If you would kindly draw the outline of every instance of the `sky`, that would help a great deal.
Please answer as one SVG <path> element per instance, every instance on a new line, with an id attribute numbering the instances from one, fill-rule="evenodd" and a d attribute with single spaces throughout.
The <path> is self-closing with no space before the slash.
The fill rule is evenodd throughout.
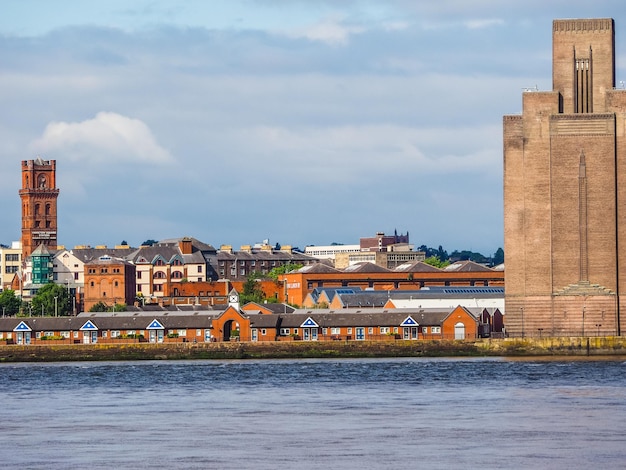
<path id="1" fill-rule="evenodd" d="M 336 243 L 353 244 L 380 231 L 407 233 L 412 244 L 492 254 L 503 245 L 502 116 L 520 113 L 523 88 L 551 89 L 551 26 L 554 18 L 616 18 L 616 81 L 626 80 L 626 21 L 620 22 L 623 0 L 555 0 L 547 1 L 459 0 L 228 0 L 90 0 L 0 0 L 0 244 L 20 239 L 20 161 L 38 158 L 57 160 L 58 212 L 58 243 L 64 245 L 112 245 L 190 236 L 215 246 L 269 243 L 301 247 Z"/>

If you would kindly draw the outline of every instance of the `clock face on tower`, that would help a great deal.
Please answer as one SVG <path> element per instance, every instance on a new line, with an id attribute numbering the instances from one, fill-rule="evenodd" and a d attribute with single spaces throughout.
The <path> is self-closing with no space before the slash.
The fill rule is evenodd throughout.
<path id="1" fill-rule="evenodd" d="M 234 294 L 231 294 L 229 297 L 229 302 L 233 303 L 237 303 L 238 301 L 238 295 Z"/>

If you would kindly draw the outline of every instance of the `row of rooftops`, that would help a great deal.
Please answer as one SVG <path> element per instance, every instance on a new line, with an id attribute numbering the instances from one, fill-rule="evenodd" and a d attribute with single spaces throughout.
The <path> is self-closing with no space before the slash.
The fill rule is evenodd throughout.
<path id="1" fill-rule="evenodd" d="M 356 263 L 343 269 L 338 269 L 323 263 L 318 263 L 304 266 L 296 272 L 310 274 L 338 274 L 343 272 L 354 273 L 364 272 L 371 273 L 396 273 L 400 272 L 407 273 L 430 273 L 453 272 L 491 272 L 504 270 L 504 265 L 500 265 L 492 268 L 467 260 L 453 263 L 444 268 L 438 268 L 421 261 L 415 261 L 404 263 L 393 269 L 389 269 L 369 262 L 364 262 Z"/>
<path id="2" fill-rule="evenodd" d="M 470 261 L 459 261 L 451 264 L 444 268 L 437 268 L 421 261 L 413 261 L 402 264 L 393 269 L 389 269 L 369 262 L 356 263 L 343 269 L 336 268 L 327 263 L 302 253 L 293 251 L 288 246 L 277 251 L 265 245 L 258 249 L 252 249 L 234 252 L 231 250 L 219 251 L 209 245 L 192 238 L 164 240 L 153 245 L 145 245 L 138 248 L 132 248 L 126 245 L 120 245 L 110 249 L 103 246 L 94 247 L 80 246 L 68 251 L 85 263 L 102 262 L 111 262 L 104 255 L 113 258 L 121 259 L 137 265 L 142 264 L 153 264 L 160 258 L 167 264 L 178 258 L 185 264 L 194 264 L 244 261 L 268 261 L 273 260 L 305 265 L 296 272 L 306 274 L 375 273 L 426 273 L 449 272 L 483 272 L 504 271 L 503 265 L 492 268 Z M 180 249 L 182 240 L 190 240 L 189 254 Z M 33 254 L 38 254 L 47 248 L 41 244 Z"/>
<path id="3" fill-rule="evenodd" d="M 433 286 L 427 287 L 417 290 L 364 290 L 358 286 L 350 287 L 324 287 L 314 288 L 311 292 L 311 296 L 315 301 L 323 292 L 330 299 L 336 295 L 345 296 L 353 296 L 353 298 L 374 299 L 380 299 L 384 301 L 391 299 L 445 298 L 465 298 L 469 296 L 478 296 L 486 298 L 504 298 L 504 287 L 474 286 Z"/>
<path id="4" fill-rule="evenodd" d="M 103 246 L 92 247 L 88 246 L 78 246 L 68 251 L 85 263 L 95 261 L 104 254 L 131 262 L 135 264 L 142 264 L 153 263 L 156 259 L 161 258 L 168 262 L 180 255 L 186 264 L 201 263 L 217 261 L 273 260 L 307 264 L 318 260 L 312 257 L 296 251 L 287 246 L 277 250 L 265 245 L 258 248 L 244 245 L 240 251 L 233 251 L 232 247 L 223 245 L 220 250 L 216 250 L 213 246 L 199 241 L 194 238 L 187 238 L 191 243 L 188 251 L 180 247 L 184 239 L 173 239 L 163 240 L 153 245 L 143 245 L 138 248 L 134 248 L 124 245 L 120 245 L 110 248 Z"/>
<path id="5" fill-rule="evenodd" d="M 165 328 L 210 328 L 213 320 L 220 316 L 225 310 L 198 310 L 191 312 L 172 311 L 158 312 L 117 312 L 117 314 L 97 313 L 85 313 L 69 317 L 12 317 L 0 318 L 0 332 L 24 330 L 37 331 L 76 331 L 85 329 L 85 324 L 91 324 L 90 329 L 111 330 L 146 330 L 155 320 Z M 303 326 L 310 318 L 320 327 L 363 326 L 400 326 L 410 317 L 414 326 L 439 326 L 455 309 L 440 309 L 343 309 L 339 310 L 317 309 L 300 310 L 284 314 L 253 314 L 242 312 L 250 320 L 250 328 L 297 328 Z M 462 307 L 477 320 L 483 312 L 484 309 Z"/>

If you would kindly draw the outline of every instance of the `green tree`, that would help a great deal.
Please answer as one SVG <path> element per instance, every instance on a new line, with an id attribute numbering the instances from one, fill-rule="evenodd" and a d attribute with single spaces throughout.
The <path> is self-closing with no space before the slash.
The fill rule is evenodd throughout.
<path id="1" fill-rule="evenodd" d="M 464 250 L 460 251 L 456 250 L 449 255 L 451 259 L 460 261 L 469 260 L 473 261 L 473 262 L 486 264 L 490 262 L 490 259 L 478 252 L 474 252 L 469 250 Z"/>
<path id="2" fill-rule="evenodd" d="M 500 246 L 494 254 L 492 264 L 495 266 L 504 263 L 504 252 L 502 248 Z"/>
<path id="3" fill-rule="evenodd" d="M 101 301 L 100 301 L 96 303 L 89 309 L 89 312 L 105 312 L 107 311 L 107 307 L 105 303 Z"/>
<path id="4" fill-rule="evenodd" d="M 19 311 L 20 305 L 21 303 L 19 298 L 15 295 L 15 291 L 8 289 L 0 292 L 0 306 L 3 315 L 16 315 Z"/>
<path id="5" fill-rule="evenodd" d="M 428 257 L 424 260 L 424 264 L 425 263 L 438 268 L 443 268 L 449 265 L 451 261 L 447 260 L 443 261 L 438 257 L 439 256 L 433 255 Z"/>
<path id="6" fill-rule="evenodd" d="M 303 264 L 292 263 L 288 263 L 274 268 L 268 273 L 268 277 L 275 281 L 278 281 L 278 276 L 289 272 L 295 270 L 297 270 L 303 267 Z"/>
<path id="7" fill-rule="evenodd" d="M 440 245 L 437 249 L 429 247 L 425 245 L 422 245 L 417 248 L 417 251 L 421 251 L 425 253 L 426 258 L 437 257 L 442 263 L 450 258 L 446 250 Z"/>
<path id="8" fill-rule="evenodd" d="M 69 294 L 66 288 L 60 285 L 52 283 L 49 283 L 38 290 L 31 303 L 33 316 L 41 314 L 48 316 L 53 316 L 56 314 L 60 316 L 69 315 L 71 311 Z"/>
<path id="9" fill-rule="evenodd" d="M 158 243 L 158 241 L 157 240 L 149 239 L 145 241 L 140 245 L 145 246 L 152 246 Z"/>
<path id="10" fill-rule="evenodd" d="M 118 303 L 114 304 L 113 306 L 109 306 L 103 302 L 99 301 L 90 308 L 89 312 L 111 312 L 109 311 L 118 312 L 127 311 L 127 305 L 123 303 L 122 304 Z"/>
<path id="11" fill-rule="evenodd" d="M 240 295 L 240 302 L 242 305 L 251 302 L 262 303 L 265 298 L 265 294 L 261 287 L 257 281 L 259 277 L 259 273 L 251 273 L 244 284 L 242 292 Z"/>

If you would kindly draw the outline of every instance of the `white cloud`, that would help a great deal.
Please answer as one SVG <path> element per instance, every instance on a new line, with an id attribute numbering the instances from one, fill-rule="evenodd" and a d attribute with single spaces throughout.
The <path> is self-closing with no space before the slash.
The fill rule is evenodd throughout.
<path id="1" fill-rule="evenodd" d="M 384 30 L 389 31 L 400 31 L 408 29 L 410 27 L 410 23 L 406 21 L 391 21 L 387 22 L 384 22 L 382 26 Z"/>
<path id="2" fill-rule="evenodd" d="M 343 24 L 341 20 L 337 18 L 327 18 L 320 21 L 307 27 L 285 31 L 281 34 L 294 38 L 305 38 L 311 41 L 316 41 L 335 46 L 345 46 L 349 41 L 351 35 L 363 33 L 366 29 L 360 26 L 348 25 Z"/>
<path id="3" fill-rule="evenodd" d="M 491 144 L 496 140 L 500 130 L 497 126 L 459 127 L 452 133 L 450 129 L 440 128 L 420 128 L 392 125 L 364 125 L 360 126 L 340 126 L 329 128 L 292 128 L 261 126 L 243 131 L 239 141 L 254 149 L 268 167 L 289 172 L 296 168 L 312 178 L 344 183 L 365 178 L 377 179 L 386 174 L 397 175 L 398 171 L 421 176 L 439 174 L 459 174 L 496 173 L 501 157 L 498 147 Z M 465 142 L 463 146 L 441 144 L 452 141 Z M 247 159 L 247 152 L 241 151 L 242 159 Z"/>
<path id="4" fill-rule="evenodd" d="M 464 22 L 465 26 L 469 29 L 480 29 L 487 28 L 493 26 L 498 26 L 506 23 L 501 19 L 474 19 Z"/>
<path id="5" fill-rule="evenodd" d="M 160 146 L 149 128 L 143 121 L 125 116 L 112 112 L 99 112 L 94 118 L 79 122 L 52 122 L 47 125 L 41 137 L 31 144 L 31 148 L 34 153 L 45 155 L 60 155 L 71 160 L 95 163 L 118 161 L 131 162 L 147 162 L 163 164 L 174 160 L 168 151 Z"/>

